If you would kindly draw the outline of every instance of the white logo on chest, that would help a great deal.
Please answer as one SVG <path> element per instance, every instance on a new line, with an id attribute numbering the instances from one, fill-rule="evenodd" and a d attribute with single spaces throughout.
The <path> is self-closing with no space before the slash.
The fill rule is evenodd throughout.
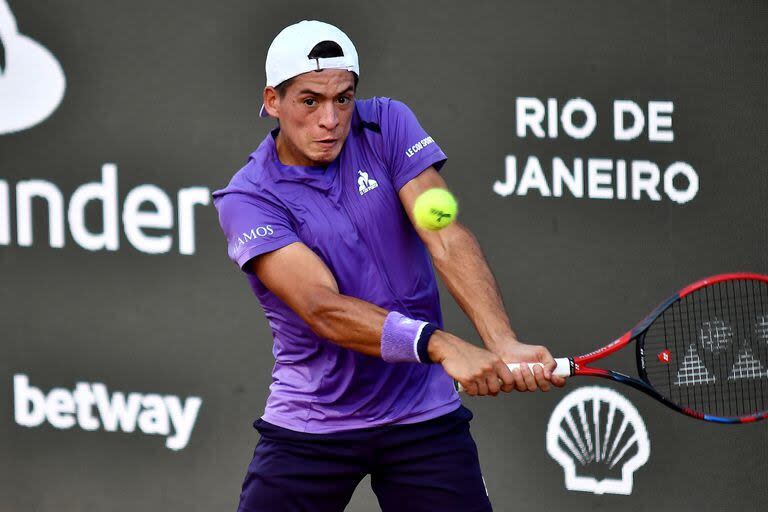
<path id="1" fill-rule="evenodd" d="M 369 178 L 368 173 L 362 170 L 358 170 L 358 182 L 359 192 L 361 196 L 370 191 L 378 187 L 378 183 L 376 180 Z"/>

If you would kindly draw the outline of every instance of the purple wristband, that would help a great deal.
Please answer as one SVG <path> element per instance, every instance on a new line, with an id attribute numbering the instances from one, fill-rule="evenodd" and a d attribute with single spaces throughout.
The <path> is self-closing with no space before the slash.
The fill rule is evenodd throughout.
<path id="1" fill-rule="evenodd" d="M 391 311 L 387 316 L 383 325 L 381 343 L 381 351 L 382 359 L 388 362 L 414 362 L 418 363 L 422 362 L 419 357 L 418 347 L 418 343 L 424 327 L 428 325 L 427 322 L 411 319 L 395 311 Z"/>

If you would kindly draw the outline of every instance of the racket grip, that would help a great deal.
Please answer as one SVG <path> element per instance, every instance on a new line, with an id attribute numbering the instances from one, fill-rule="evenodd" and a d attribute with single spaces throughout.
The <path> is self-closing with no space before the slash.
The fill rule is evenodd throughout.
<path id="1" fill-rule="evenodd" d="M 556 366 L 552 374 L 557 376 L 566 377 L 571 377 L 571 366 L 569 358 L 555 358 Z M 513 370 L 520 367 L 523 364 L 527 364 L 532 371 L 535 366 L 543 367 L 543 363 L 536 362 L 536 363 L 510 363 L 507 365 L 510 370 Z"/>
<path id="2" fill-rule="evenodd" d="M 552 374 L 558 376 L 565 377 L 569 377 L 572 375 L 571 370 L 571 362 L 569 358 L 555 358 L 556 366 Z M 532 371 L 535 366 L 539 366 L 543 367 L 543 363 L 538 362 L 534 363 L 508 363 L 507 365 L 510 370 L 518 368 L 523 364 L 527 364 Z M 463 392 L 464 388 L 460 383 L 456 382 L 455 387 L 458 392 Z"/>

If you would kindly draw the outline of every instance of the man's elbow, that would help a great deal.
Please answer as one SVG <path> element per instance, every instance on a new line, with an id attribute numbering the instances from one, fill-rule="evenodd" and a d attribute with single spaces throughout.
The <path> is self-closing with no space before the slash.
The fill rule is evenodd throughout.
<path id="1" fill-rule="evenodd" d="M 306 322 L 315 334 L 324 339 L 334 342 L 339 337 L 338 328 L 338 321 L 342 307 L 342 296 L 337 292 L 329 289 L 325 289 L 311 294 L 311 298 L 305 307 L 303 317 Z"/>
<path id="2" fill-rule="evenodd" d="M 452 260 L 457 251 L 477 243 L 476 239 L 472 233 L 465 227 L 459 223 L 455 223 L 441 231 L 432 243 L 428 245 L 429 252 L 435 265 L 439 267 Z"/>

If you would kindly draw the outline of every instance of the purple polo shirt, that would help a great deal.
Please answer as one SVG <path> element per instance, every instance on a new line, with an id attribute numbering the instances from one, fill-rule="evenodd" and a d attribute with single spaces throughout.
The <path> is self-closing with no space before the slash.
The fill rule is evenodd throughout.
<path id="1" fill-rule="evenodd" d="M 459 398 L 441 364 L 391 363 L 341 347 L 316 335 L 299 316 L 271 292 L 250 272 L 249 260 L 297 241 L 305 244 L 321 258 L 335 276 L 340 292 L 442 327 L 438 288 L 428 252 L 411 224 L 397 195 L 400 188 L 430 166 L 441 167 L 447 157 L 420 125 L 412 112 L 402 103 L 386 98 L 356 100 L 350 133 L 338 158 L 327 167 L 284 166 L 277 157 L 274 138 L 277 130 L 268 135 L 227 187 L 212 194 L 228 244 L 228 256 L 243 270 L 266 315 L 274 337 L 272 382 L 263 420 L 299 432 L 327 433 L 382 425 L 416 423 L 448 413 L 459 406 Z"/>

